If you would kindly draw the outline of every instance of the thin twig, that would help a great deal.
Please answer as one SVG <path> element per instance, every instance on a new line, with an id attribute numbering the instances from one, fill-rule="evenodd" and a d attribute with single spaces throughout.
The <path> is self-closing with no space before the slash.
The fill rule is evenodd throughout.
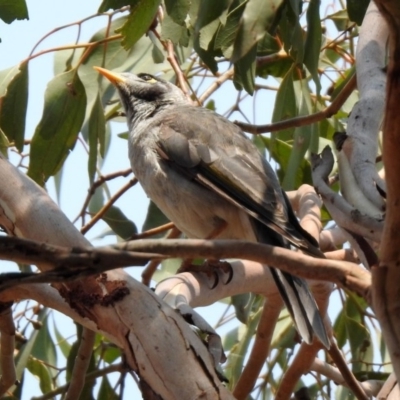
<path id="1" fill-rule="evenodd" d="M 254 134 L 258 134 L 270 132 L 274 132 L 289 128 L 305 126 L 322 120 L 330 117 L 338 112 L 344 103 L 356 87 L 356 78 L 354 74 L 343 88 L 328 107 L 323 110 L 313 114 L 304 116 L 301 116 L 265 125 L 253 125 L 238 121 L 234 123 L 239 126 L 243 131 Z"/>
<path id="2" fill-rule="evenodd" d="M 174 223 L 170 222 L 163 225 L 157 227 L 137 234 L 133 234 L 129 240 L 135 240 L 148 238 L 157 235 L 166 231 L 174 228 L 175 227 Z"/>
<path id="3" fill-rule="evenodd" d="M 82 333 L 81 339 L 78 351 L 73 368 L 72 375 L 69 385 L 67 393 L 64 400 L 72 400 L 79 399 L 83 388 L 85 384 L 85 380 L 95 340 L 96 334 L 95 332 L 84 327 Z"/>
<path id="4" fill-rule="evenodd" d="M 130 180 L 130 181 L 111 197 L 109 201 L 103 206 L 89 222 L 84 226 L 80 230 L 83 235 L 87 233 L 104 215 L 110 208 L 118 199 L 120 197 L 130 188 L 132 187 L 138 182 L 136 178 Z"/>
<path id="5" fill-rule="evenodd" d="M 130 168 L 125 170 L 115 172 L 107 175 L 103 175 L 99 176 L 98 180 L 96 180 L 88 190 L 88 194 L 82 207 L 80 212 L 73 222 L 74 223 L 78 220 L 79 216 L 81 216 L 83 220 L 85 212 L 85 211 L 89 203 L 91 198 L 94 194 L 97 188 L 99 187 L 107 181 L 114 179 L 118 177 L 126 177 L 132 173 L 132 171 Z"/>
<path id="6" fill-rule="evenodd" d="M 151 285 L 150 284 L 151 279 L 155 272 L 161 261 L 160 259 L 155 259 L 150 262 L 146 267 L 142 273 L 142 283 L 147 286 Z M 171 239 L 179 237 L 181 233 L 182 232 L 173 225 L 171 231 L 164 237 L 167 239 Z"/>

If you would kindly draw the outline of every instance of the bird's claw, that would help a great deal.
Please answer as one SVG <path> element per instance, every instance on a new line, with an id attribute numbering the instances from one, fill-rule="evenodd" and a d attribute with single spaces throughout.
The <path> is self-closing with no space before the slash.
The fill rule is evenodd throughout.
<path id="1" fill-rule="evenodd" d="M 233 277 L 233 269 L 230 263 L 225 261 L 215 260 L 208 260 L 204 261 L 202 265 L 195 265 L 191 263 L 191 260 L 185 260 L 177 271 L 177 273 L 190 272 L 202 272 L 206 274 L 208 278 L 214 277 L 214 281 L 210 288 L 211 289 L 215 289 L 218 285 L 220 280 L 220 276 L 219 271 L 222 271 L 223 274 L 228 274 L 228 278 L 222 281 L 223 284 L 226 285 L 230 283 Z"/>

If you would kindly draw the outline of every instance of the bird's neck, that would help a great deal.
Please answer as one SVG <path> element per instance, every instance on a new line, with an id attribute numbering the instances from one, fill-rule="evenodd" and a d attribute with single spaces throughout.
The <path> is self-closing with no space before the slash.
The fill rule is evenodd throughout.
<path id="1" fill-rule="evenodd" d="M 161 112 L 170 108 L 176 104 L 170 101 L 164 101 L 142 102 L 144 101 L 133 99 L 131 105 L 127 110 L 127 116 L 129 125 L 132 130 L 140 123 L 150 119 Z"/>

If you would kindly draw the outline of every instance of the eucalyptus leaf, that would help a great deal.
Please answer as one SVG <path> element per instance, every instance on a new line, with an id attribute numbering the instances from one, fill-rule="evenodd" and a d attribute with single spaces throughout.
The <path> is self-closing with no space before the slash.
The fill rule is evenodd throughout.
<path id="1" fill-rule="evenodd" d="M 0 0 L 0 17 L 5 23 L 9 24 L 16 20 L 29 19 L 28 9 L 25 0 Z"/>
<path id="2" fill-rule="evenodd" d="M 360 26 L 361 25 L 370 2 L 370 0 L 347 0 L 347 8 L 349 19 L 354 22 L 356 22 L 356 24 Z"/>
<path id="3" fill-rule="evenodd" d="M 130 49 L 149 29 L 154 19 L 160 4 L 160 0 L 148 0 L 145 2 L 138 0 L 132 2 L 128 19 L 124 25 L 120 28 L 116 29 L 116 33 L 120 33 L 123 37 L 122 44 L 126 50 Z"/>
<path id="4" fill-rule="evenodd" d="M 148 209 L 146 218 L 142 228 L 142 231 L 146 231 L 164 224 L 168 223 L 169 221 L 161 211 L 155 204 L 154 202 L 150 201 Z M 159 235 L 162 236 L 162 234 Z"/>
<path id="5" fill-rule="evenodd" d="M 42 186 L 48 178 L 56 173 L 61 167 L 67 156 L 74 146 L 84 119 L 86 103 L 86 95 L 85 90 L 75 70 L 72 70 L 55 77 L 48 85 L 45 94 L 45 103 L 42 117 L 36 129 L 31 143 L 30 162 L 28 170 L 28 175 Z"/>
<path id="6" fill-rule="evenodd" d="M 41 361 L 33 357 L 29 357 L 26 367 L 32 375 L 36 376 L 39 382 L 41 391 L 44 394 L 54 389 L 51 373 L 50 372 L 51 368 Z"/>
<path id="7" fill-rule="evenodd" d="M 24 144 L 26 114 L 28 101 L 28 63 L 22 63 L 19 67 L 19 73 L 15 75 L 8 85 L 6 93 L 0 102 L 0 127 L 8 138 L 10 142 L 14 142 L 14 144 L 19 151 L 22 152 Z"/>
<path id="8" fill-rule="evenodd" d="M 98 150 L 99 145 L 100 141 L 104 143 L 105 129 L 105 123 L 104 112 L 102 104 L 99 96 L 98 95 L 92 109 L 89 120 L 89 151 L 88 166 L 89 180 L 91 185 L 93 183 L 96 171 Z"/>
<path id="9" fill-rule="evenodd" d="M 244 56 L 262 39 L 274 21 L 276 15 L 276 11 L 282 3 L 282 0 L 270 0 L 266 2 L 263 0 L 249 0 L 246 4 L 241 20 L 235 41 L 234 49 L 231 61 L 235 62 Z"/>
<path id="10" fill-rule="evenodd" d="M 310 0 L 307 12 L 307 34 L 305 43 L 304 58 L 304 63 L 311 74 L 317 89 L 317 94 L 319 94 L 321 89 L 321 84 L 319 78 L 318 69 L 321 45 L 322 41 L 322 32 L 320 16 L 320 0 Z"/>
<path id="11" fill-rule="evenodd" d="M 190 9 L 191 1 L 189 0 L 164 0 L 166 11 L 169 17 L 176 23 L 182 26 L 184 26 L 186 17 Z"/>

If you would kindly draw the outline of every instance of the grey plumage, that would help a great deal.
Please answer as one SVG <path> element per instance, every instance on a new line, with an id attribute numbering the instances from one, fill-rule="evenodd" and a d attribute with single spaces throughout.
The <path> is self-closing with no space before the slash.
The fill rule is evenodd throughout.
<path id="1" fill-rule="evenodd" d="M 226 225 L 217 238 L 250 240 L 287 248 L 291 244 L 311 255 L 323 257 L 315 240 L 300 226 L 280 185 L 270 165 L 238 127 L 225 118 L 207 109 L 192 106 L 178 88 L 170 83 L 146 74 L 135 75 L 125 73 L 117 74 L 101 69 L 97 69 L 116 85 L 126 112 L 129 128 L 129 155 L 133 171 L 147 194 L 176 226 L 190 238 L 207 238 L 220 227 Z M 330 345 L 316 303 L 304 280 L 276 269 L 271 269 L 272 275 L 303 339 L 310 344 L 314 332 L 326 348 Z"/>

